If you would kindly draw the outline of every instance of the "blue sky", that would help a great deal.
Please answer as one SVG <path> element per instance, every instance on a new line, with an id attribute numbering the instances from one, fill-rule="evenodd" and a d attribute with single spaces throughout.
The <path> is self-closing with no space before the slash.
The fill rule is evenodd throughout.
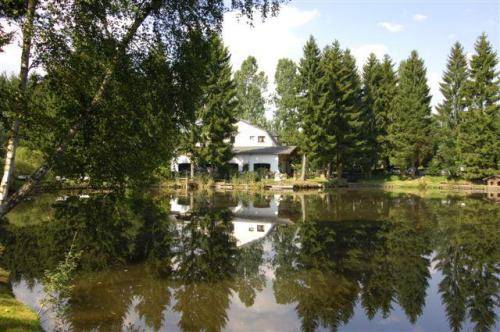
<path id="1" fill-rule="evenodd" d="M 237 69 L 243 60 L 249 55 L 255 55 L 259 64 L 269 77 L 269 93 L 273 93 L 273 84 L 275 67 L 279 58 L 286 57 L 298 61 L 302 54 L 302 48 L 309 35 L 315 36 L 321 48 L 337 39 L 345 47 L 350 48 L 361 67 L 368 54 L 373 51 L 380 57 L 387 52 L 397 64 L 406 57 L 415 48 L 424 60 L 428 70 L 428 77 L 434 105 L 440 101 L 439 83 L 451 45 L 456 40 L 460 41 L 468 53 L 472 54 L 474 42 L 482 32 L 486 32 L 497 51 L 500 47 L 500 0 L 454 0 L 423 1 L 373 0 L 291 0 L 282 9 L 277 17 L 270 18 L 263 22 L 257 18 L 252 27 L 231 12 L 226 14 L 223 29 L 223 39 L 231 51 L 233 67 Z M 5 53 L 0 53 L 0 72 L 6 71 L 16 73 L 19 69 L 20 49 L 15 43 L 5 48 Z"/>
<path id="2" fill-rule="evenodd" d="M 327 1 L 306 1 L 292 0 L 283 9 L 277 18 L 272 18 L 263 23 L 258 22 L 254 28 L 245 27 L 245 23 L 236 21 L 234 15 L 228 14 L 224 25 L 224 39 L 233 55 L 233 65 L 237 67 L 247 54 L 255 54 L 257 59 L 272 81 L 275 67 L 278 58 L 285 56 L 297 60 L 301 57 L 303 44 L 310 34 L 314 36 L 322 48 L 337 38 L 343 47 L 349 47 L 355 55 L 360 67 L 371 50 L 381 57 L 385 53 L 389 54 L 397 63 L 408 56 L 412 49 L 416 49 L 424 60 L 428 70 L 428 76 L 435 105 L 441 98 L 438 89 L 440 80 L 452 43 L 457 40 L 463 44 L 467 52 L 472 53 L 475 39 L 483 32 L 487 33 L 496 50 L 499 50 L 500 34 L 500 1 L 396 1 Z"/>

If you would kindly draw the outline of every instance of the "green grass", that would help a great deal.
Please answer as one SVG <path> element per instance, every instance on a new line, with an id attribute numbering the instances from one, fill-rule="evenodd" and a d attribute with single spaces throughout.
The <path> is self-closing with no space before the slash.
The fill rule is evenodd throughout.
<path id="1" fill-rule="evenodd" d="M 8 281 L 8 273 L 4 270 L 0 268 L 0 331 L 12 332 L 23 331 L 42 331 L 39 321 L 38 315 L 28 307 L 16 300 L 10 288 Z"/>
<path id="2" fill-rule="evenodd" d="M 398 176 L 395 175 L 386 176 L 374 177 L 371 179 L 364 179 L 356 182 L 359 184 L 388 186 L 394 187 L 409 188 L 418 188 L 422 189 L 429 188 L 435 188 L 444 186 L 465 185 L 471 185 L 471 183 L 467 181 L 463 180 L 457 180 L 449 179 L 443 176 L 424 176 L 415 178 Z"/>

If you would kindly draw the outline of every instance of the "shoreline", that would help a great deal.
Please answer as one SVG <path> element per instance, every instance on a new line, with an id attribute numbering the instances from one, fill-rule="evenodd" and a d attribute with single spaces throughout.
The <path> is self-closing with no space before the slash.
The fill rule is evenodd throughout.
<path id="1" fill-rule="evenodd" d="M 39 316 L 27 306 L 15 298 L 9 280 L 9 273 L 0 267 L 0 331 L 43 331 L 40 324 Z"/>

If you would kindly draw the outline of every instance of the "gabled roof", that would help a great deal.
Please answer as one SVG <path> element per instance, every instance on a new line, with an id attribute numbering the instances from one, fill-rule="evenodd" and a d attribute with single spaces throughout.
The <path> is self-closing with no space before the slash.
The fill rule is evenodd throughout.
<path id="1" fill-rule="evenodd" d="M 256 128 L 266 132 L 271 138 L 274 144 L 279 145 L 278 141 L 276 140 L 277 134 L 275 133 L 260 127 L 246 120 L 239 119 L 238 121 L 240 121 Z"/>
<path id="2" fill-rule="evenodd" d="M 290 154 L 294 152 L 296 148 L 295 146 L 274 146 L 270 147 L 233 147 L 233 153 L 238 154 L 243 154 L 254 155 L 258 154 L 269 155 L 286 155 Z"/>

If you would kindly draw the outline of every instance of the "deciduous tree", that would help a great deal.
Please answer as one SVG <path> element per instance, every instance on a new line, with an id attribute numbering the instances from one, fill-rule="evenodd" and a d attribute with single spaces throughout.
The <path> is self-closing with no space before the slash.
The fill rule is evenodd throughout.
<path id="1" fill-rule="evenodd" d="M 293 61 L 287 58 L 283 58 L 278 61 L 275 75 L 276 93 L 274 97 L 274 103 L 276 108 L 273 121 L 273 128 L 278 134 L 282 143 L 292 145 L 297 145 L 299 141 L 299 134 L 297 125 L 299 118 L 298 110 L 299 84 L 298 67 Z"/>
<path id="2" fill-rule="evenodd" d="M 236 86 L 238 105 L 238 115 L 242 120 L 246 120 L 255 125 L 263 127 L 268 127 L 265 115 L 267 101 L 266 98 L 268 79 L 264 72 L 259 70 L 256 58 L 250 55 L 249 57 L 243 61 L 239 70 L 235 72 L 234 79 Z"/>

